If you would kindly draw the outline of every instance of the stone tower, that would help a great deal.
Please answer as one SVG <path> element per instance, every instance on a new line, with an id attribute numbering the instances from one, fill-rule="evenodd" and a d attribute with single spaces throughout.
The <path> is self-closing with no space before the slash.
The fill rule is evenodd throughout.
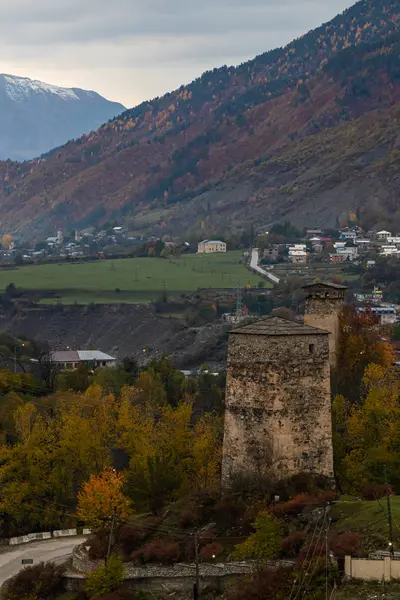
<path id="1" fill-rule="evenodd" d="M 333 479 L 333 465 L 329 353 L 328 332 L 277 317 L 272 317 L 232 331 L 230 335 L 228 353 L 222 475 L 222 485 L 229 488 L 232 477 L 238 474 L 252 474 L 258 477 L 264 473 L 278 479 L 302 472 L 321 474 Z"/>
<path id="2" fill-rule="evenodd" d="M 336 367 L 337 361 L 337 353 L 339 338 L 339 317 L 344 305 L 345 292 L 348 287 L 328 282 L 308 285 L 303 288 L 306 294 L 305 311 L 305 324 L 314 327 L 323 329 L 329 332 L 329 342 L 330 362 L 332 368 Z"/>

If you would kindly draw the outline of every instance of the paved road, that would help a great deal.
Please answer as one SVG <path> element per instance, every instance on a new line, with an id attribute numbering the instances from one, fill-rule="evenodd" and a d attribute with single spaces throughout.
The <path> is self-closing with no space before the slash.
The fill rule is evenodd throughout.
<path id="1" fill-rule="evenodd" d="M 279 283 L 280 279 L 269 272 L 265 270 L 258 265 L 259 261 L 259 250 L 256 248 L 252 250 L 250 266 L 251 268 L 262 275 L 267 277 L 268 278 L 274 283 Z"/>
<path id="2" fill-rule="evenodd" d="M 8 579 L 17 573 L 23 568 L 21 561 L 24 559 L 33 559 L 34 564 L 47 561 L 52 561 L 58 564 L 65 562 L 71 555 L 74 547 L 82 542 L 86 538 L 74 536 L 76 537 L 56 539 L 34 542 L 16 548 L 0 555 L 0 586 Z"/>

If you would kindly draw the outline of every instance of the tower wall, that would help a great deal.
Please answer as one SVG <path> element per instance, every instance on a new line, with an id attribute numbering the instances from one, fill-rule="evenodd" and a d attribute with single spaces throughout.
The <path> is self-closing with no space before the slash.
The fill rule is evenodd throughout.
<path id="1" fill-rule="evenodd" d="M 278 479 L 302 472 L 317 473 L 333 479 L 333 465 L 329 353 L 328 334 L 274 336 L 235 334 L 230 335 L 228 354 L 226 400 L 223 453 L 222 484 L 228 488 L 233 476 L 240 474 L 261 476 L 265 473 Z"/>
<path id="2" fill-rule="evenodd" d="M 335 368 L 337 364 L 337 358 L 340 330 L 339 317 L 344 305 L 344 289 L 331 289 L 322 285 L 320 286 L 316 285 L 311 288 L 306 289 L 305 315 L 304 320 L 305 324 L 314 327 L 325 330 L 329 332 L 329 343 L 330 363 L 332 368 Z"/>

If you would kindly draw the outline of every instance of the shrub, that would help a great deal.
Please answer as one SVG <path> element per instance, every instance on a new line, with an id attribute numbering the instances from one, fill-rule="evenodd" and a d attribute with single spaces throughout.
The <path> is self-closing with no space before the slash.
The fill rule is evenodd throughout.
<path id="1" fill-rule="evenodd" d="M 198 521 L 198 516 L 197 512 L 193 509 L 187 509 L 183 511 L 182 512 L 179 517 L 179 523 L 180 527 L 185 528 L 183 529 L 189 528 L 196 524 Z"/>
<path id="2" fill-rule="evenodd" d="M 341 558 L 347 555 L 357 555 L 361 551 L 362 547 L 362 538 L 360 534 L 355 532 L 347 532 L 345 533 L 339 534 L 333 538 L 332 538 L 330 546 L 332 551 L 335 556 Z"/>
<path id="3" fill-rule="evenodd" d="M 107 555 L 109 535 L 106 531 L 98 531 L 90 536 L 86 543 L 89 548 L 88 553 L 89 557 L 94 560 L 104 559 Z"/>
<path id="4" fill-rule="evenodd" d="M 245 511 L 245 507 L 243 503 L 229 496 L 225 496 L 217 503 L 214 509 L 214 518 L 216 523 L 218 527 L 225 529 L 230 526 L 235 525 L 238 521 L 243 515 Z"/>
<path id="5" fill-rule="evenodd" d="M 162 540 L 153 540 L 138 550 L 133 552 L 131 555 L 132 559 L 140 560 L 142 562 L 159 562 L 165 564 L 172 564 L 178 561 L 180 556 L 180 552 L 179 545 L 175 543 Z"/>
<path id="6" fill-rule="evenodd" d="M 130 555 L 134 550 L 138 549 L 149 536 L 158 526 L 163 521 L 157 517 L 153 517 L 137 523 L 125 524 L 120 530 L 118 537 L 118 543 L 123 552 L 126 556 Z"/>
<path id="7" fill-rule="evenodd" d="M 214 542 L 204 546 L 200 551 L 199 556 L 201 560 L 205 562 L 210 561 L 216 558 L 222 554 L 224 550 L 222 545 L 218 543 Z"/>
<path id="8" fill-rule="evenodd" d="M 117 590 L 123 582 L 124 578 L 124 568 L 121 560 L 117 555 L 112 555 L 109 559 L 106 565 L 102 565 L 92 572 L 88 574 L 85 589 L 87 595 L 91 598 L 97 595 L 108 594 Z"/>
<path id="9" fill-rule="evenodd" d="M 294 574 L 292 568 L 279 568 L 277 569 L 270 569 L 258 572 L 255 576 L 250 579 L 246 579 L 229 589 L 227 595 L 227 600 L 281 600 L 284 598 L 289 598 L 293 582 Z"/>
<path id="10" fill-rule="evenodd" d="M 325 540 L 318 540 L 311 543 L 304 544 L 302 547 L 298 556 L 297 565 L 304 568 L 309 569 L 311 563 L 315 566 L 321 557 L 325 558 L 326 552 L 326 544 Z"/>
<path id="11" fill-rule="evenodd" d="M 293 534 L 282 539 L 282 554 L 287 557 L 292 557 L 297 556 L 304 542 L 306 537 L 304 531 L 298 531 Z"/>
<path id="12" fill-rule="evenodd" d="M 392 491 L 390 486 L 387 484 L 371 484 L 364 487 L 361 494 L 363 499 L 368 500 L 373 500 L 380 499 L 387 496 L 391 494 Z"/>
<path id="13" fill-rule="evenodd" d="M 306 508 L 318 507 L 332 501 L 336 498 L 335 492 L 329 491 L 314 495 L 300 494 L 285 502 L 280 502 L 272 506 L 272 512 L 278 517 L 291 516 L 299 514 Z"/>
<path id="14" fill-rule="evenodd" d="M 332 492 L 332 484 L 330 479 L 320 475 L 315 475 L 308 473 L 300 473 L 282 480 L 275 484 L 273 490 L 274 495 L 279 495 L 282 500 L 288 500 L 292 497 L 305 494 L 310 495 L 317 495 L 324 491 Z"/>
<path id="15" fill-rule="evenodd" d="M 63 566 L 58 566 L 51 562 L 47 562 L 32 566 L 26 567 L 13 577 L 7 582 L 3 591 L 2 596 L 3 600 L 52 600 L 58 597 L 63 590 L 63 576 L 65 569 Z"/>
<path id="16" fill-rule="evenodd" d="M 238 559 L 256 559 L 264 561 L 270 560 L 279 550 L 281 546 L 281 530 L 279 522 L 267 511 L 263 510 L 258 515 L 253 525 L 255 532 L 248 537 L 246 541 L 236 547 L 234 553 L 234 557 Z"/>

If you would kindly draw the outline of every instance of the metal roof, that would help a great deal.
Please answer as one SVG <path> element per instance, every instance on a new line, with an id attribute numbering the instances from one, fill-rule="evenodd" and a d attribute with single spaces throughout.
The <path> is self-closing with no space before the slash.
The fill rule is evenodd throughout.
<path id="1" fill-rule="evenodd" d="M 97 350 L 92 351 L 78 350 L 79 351 L 71 350 L 66 351 L 58 351 L 52 352 L 51 357 L 54 362 L 59 363 L 87 362 L 94 361 L 115 361 L 116 359 L 109 355 Z"/>
<path id="2" fill-rule="evenodd" d="M 345 286 L 331 282 L 323 281 L 319 282 L 318 282 L 311 284 L 310 284 L 303 286 L 303 289 L 308 289 L 314 287 L 320 286 L 325 287 L 344 290 L 349 289 Z"/>
<path id="3" fill-rule="evenodd" d="M 305 335 L 328 335 L 330 332 L 320 329 L 278 317 L 270 317 L 241 328 L 232 330 L 230 334 L 260 335 L 269 336 Z"/>
<path id="4" fill-rule="evenodd" d="M 69 350 L 70 351 L 58 351 L 52 352 L 51 357 L 52 360 L 57 363 L 79 362 L 80 360 L 77 351 L 73 351 Z"/>
<path id="5" fill-rule="evenodd" d="M 88 350 L 90 351 L 82 350 L 78 350 L 77 353 L 81 361 L 112 361 L 116 360 L 116 358 L 97 350 Z"/>

